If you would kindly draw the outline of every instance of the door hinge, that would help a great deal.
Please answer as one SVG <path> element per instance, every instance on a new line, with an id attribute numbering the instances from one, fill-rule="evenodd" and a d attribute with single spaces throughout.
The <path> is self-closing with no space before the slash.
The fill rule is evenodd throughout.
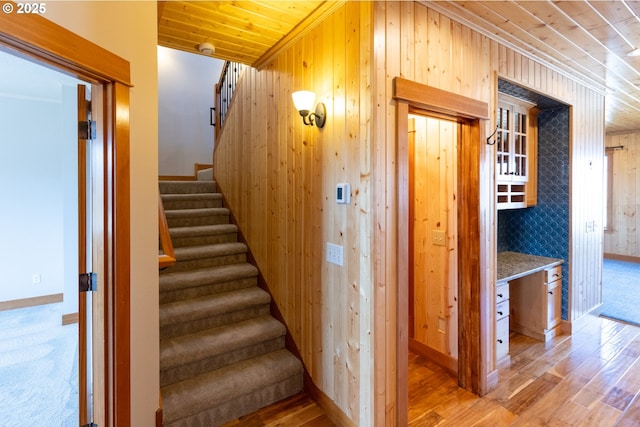
<path id="1" fill-rule="evenodd" d="M 97 291 L 97 273 L 81 273 L 79 276 L 79 292 L 93 292 Z"/>
<path id="2" fill-rule="evenodd" d="M 96 139 L 96 122 L 89 120 L 87 121 L 80 121 L 78 129 L 78 139 L 91 140 Z"/>

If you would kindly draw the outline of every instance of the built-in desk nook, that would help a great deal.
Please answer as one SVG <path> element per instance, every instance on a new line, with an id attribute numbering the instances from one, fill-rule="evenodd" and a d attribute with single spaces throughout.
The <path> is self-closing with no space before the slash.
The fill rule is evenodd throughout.
<path id="1" fill-rule="evenodd" d="M 513 252 L 499 252 L 497 256 L 496 315 L 496 360 L 500 360 L 507 356 L 509 351 L 509 330 L 543 341 L 546 341 L 555 335 L 560 327 L 561 319 L 562 292 L 562 272 L 561 265 L 564 260 Z"/>

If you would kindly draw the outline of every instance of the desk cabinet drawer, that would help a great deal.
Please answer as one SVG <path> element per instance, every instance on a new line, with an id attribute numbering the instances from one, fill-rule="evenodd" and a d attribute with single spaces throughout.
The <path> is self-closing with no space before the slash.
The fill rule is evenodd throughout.
<path id="1" fill-rule="evenodd" d="M 498 304 L 504 301 L 509 299 L 509 283 L 507 282 L 501 282 L 503 283 L 498 283 L 496 289 L 496 303 Z"/>
<path id="2" fill-rule="evenodd" d="M 496 305 L 496 320 L 499 320 L 509 315 L 509 302 L 510 301 L 506 300 L 500 303 Z"/>
<path id="3" fill-rule="evenodd" d="M 552 268 L 545 270 L 545 283 L 550 283 L 560 279 L 562 276 L 562 267 L 563 266 L 559 265 Z"/>
<path id="4" fill-rule="evenodd" d="M 496 328 L 496 360 L 499 360 L 503 358 L 508 355 L 509 349 L 509 317 L 505 317 L 497 321 Z"/>

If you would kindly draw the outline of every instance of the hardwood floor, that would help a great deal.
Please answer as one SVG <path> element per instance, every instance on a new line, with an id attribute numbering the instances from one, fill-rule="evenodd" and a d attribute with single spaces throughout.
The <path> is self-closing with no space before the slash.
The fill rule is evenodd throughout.
<path id="1" fill-rule="evenodd" d="M 499 364 L 499 385 L 497 389 L 481 398 L 457 387 L 455 378 L 422 357 L 414 354 L 410 354 L 409 373 L 409 426 L 451 426 L 486 427 L 515 426 L 598 426 L 640 426 L 640 328 L 592 316 L 581 330 L 575 331 L 572 336 L 559 336 L 546 344 L 515 333 L 511 333 L 510 360 Z"/>
<path id="2" fill-rule="evenodd" d="M 496 390 L 481 398 L 458 387 L 456 379 L 446 371 L 419 355 L 410 354 L 409 367 L 409 427 L 500 427 L 504 426 L 587 427 L 623 427 L 640 426 L 640 328 L 599 317 L 591 317 L 581 329 L 568 336 L 558 336 L 546 344 L 515 333 L 510 336 L 510 360 L 499 364 L 499 384 Z M 305 394 L 300 394 L 228 424 L 223 427 L 243 426 L 248 427 L 278 426 L 295 427 L 331 427 L 335 425 L 317 405 Z"/>
<path id="3" fill-rule="evenodd" d="M 330 420 L 322 409 L 305 393 L 301 393 L 294 396 L 236 420 L 225 424 L 223 427 L 234 427 L 238 426 L 249 427 L 335 427 L 335 424 Z"/>

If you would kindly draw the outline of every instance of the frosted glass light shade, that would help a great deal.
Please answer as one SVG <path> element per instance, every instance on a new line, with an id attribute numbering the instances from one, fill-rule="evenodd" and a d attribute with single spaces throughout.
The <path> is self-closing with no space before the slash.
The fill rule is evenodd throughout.
<path id="1" fill-rule="evenodd" d="M 302 114 L 303 111 L 307 113 L 303 115 L 308 114 L 314 106 L 315 98 L 315 93 L 310 91 L 298 91 L 292 93 L 292 98 L 296 109 Z"/>

